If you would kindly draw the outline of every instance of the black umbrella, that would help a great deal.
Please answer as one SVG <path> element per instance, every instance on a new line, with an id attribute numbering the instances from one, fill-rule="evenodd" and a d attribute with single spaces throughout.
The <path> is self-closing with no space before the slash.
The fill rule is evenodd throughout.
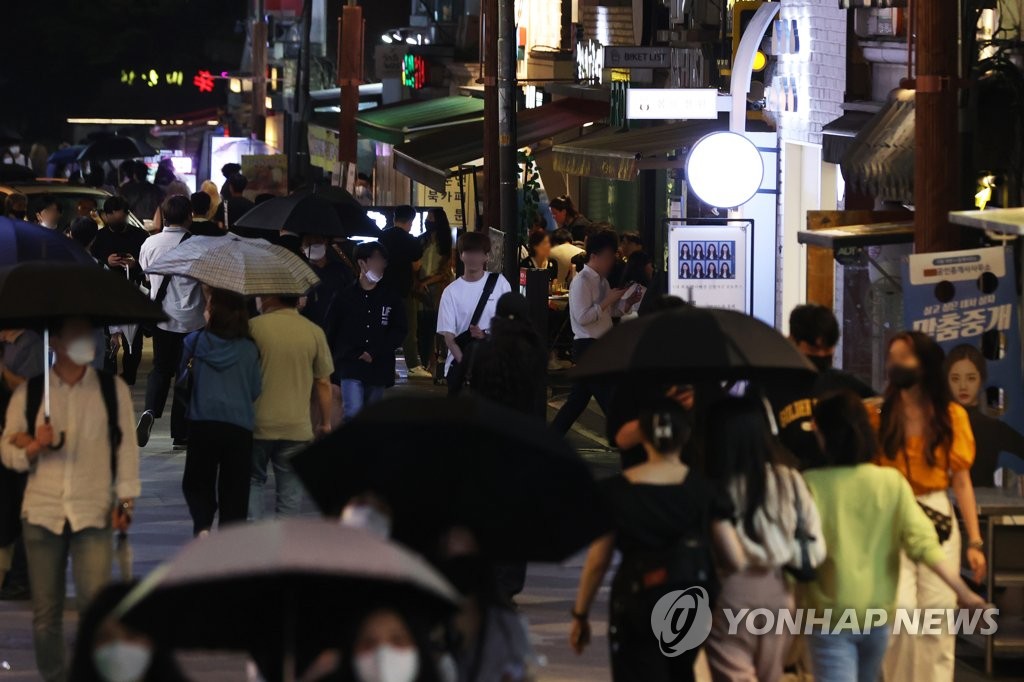
<path id="1" fill-rule="evenodd" d="M 157 153 L 151 146 L 132 137 L 119 135 L 115 135 L 95 140 L 87 145 L 79 154 L 77 158 L 79 161 L 88 160 L 98 161 L 103 160 L 129 159 L 153 156 Z"/>
<path id="2" fill-rule="evenodd" d="M 813 378 L 817 371 L 790 342 L 772 327 L 751 316 L 730 310 L 685 306 L 657 313 L 618 325 L 593 345 L 570 375 L 575 378 L 626 376 L 663 382 L 687 382 L 696 380 L 789 379 Z"/>
<path id="3" fill-rule="evenodd" d="M 283 229 L 296 234 L 341 237 L 346 235 L 344 227 L 333 205 L 328 200 L 309 192 L 297 192 L 284 197 L 270 199 L 257 205 L 235 221 L 234 226 L 243 228 L 265 230 L 277 232 Z"/>
<path id="4" fill-rule="evenodd" d="M 44 338 L 44 353 L 48 347 L 50 327 L 68 317 L 87 317 L 95 327 L 140 322 L 158 322 L 167 319 L 161 307 L 149 299 L 124 278 L 93 264 L 87 265 L 33 261 L 0 268 L 0 328 L 15 329 L 25 328 L 42 329 Z M 44 356 L 44 415 L 48 424 L 50 414 L 48 361 Z"/>
<path id="5" fill-rule="evenodd" d="M 328 515 L 337 515 L 351 497 L 370 490 L 386 499 L 393 512 L 393 534 L 396 539 L 430 554 L 439 532 L 458 524 L 473 529 L 485 555 L 494 560 L 525 561 L 562 561 L 609 529 L 589 468 L 560 437 L 538 421 L 482 400 L 400 397 L 367 407 L 357 418 L 293 458 L 294 467 L 318 506 Z"/>
<path id="6" fill-rule="evenodd" d="M 86 265 L 95 265 L 95 261 L 80 245 L 60 232 L 31 223 L 0 217 L 0 266 L 10 266 L 22 262 L 39 260 L 71 262 Z"/>
<path id="7" fill-rule="evenodd" d="M 340 219 L 346 235 L 350 237 L 378 237 L 383 233 L 377 225 L 367 214 L 366 208 L 350 193 L 343 188 L 332 186 L 316 186 L 309 192 L 327 200 L 332 204 Z"/>

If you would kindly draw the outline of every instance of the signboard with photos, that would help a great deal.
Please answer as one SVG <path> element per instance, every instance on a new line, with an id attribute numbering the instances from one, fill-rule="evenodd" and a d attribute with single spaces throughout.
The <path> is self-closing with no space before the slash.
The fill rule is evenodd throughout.
<path id="1" fill-rule="evenodd" d="M 904 320 L 906 328 L 922 332 L 934 338 L 948 355 L 947 381 L 953 398 L 966 406 L 977 405 L 984 414 L 999 418 L 1018 432 L 1024 432 L 1024 375 L 1022 371 L 1020 324 L 1013 253 L 1011 248 L 995 247 L 960 251 L 912 255 L 903 262 Z"/>
<path id="2" fill-rule="evenodd" d="M 751 313 L 751 299 L 749 258 L 751 231 L 751 221 L 729 221 L 714 225 L 690 225 L 678 220 L 669 220 L 669 293 L 699 306 L 730 309 L 746 313 Z"/>

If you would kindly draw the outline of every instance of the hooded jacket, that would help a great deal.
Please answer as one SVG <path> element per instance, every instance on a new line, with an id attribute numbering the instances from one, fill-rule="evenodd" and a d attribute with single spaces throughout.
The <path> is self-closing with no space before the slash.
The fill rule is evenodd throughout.
<path id="1" fill-rule="evenodd" d="M 252 431 L 255 425 L 254 403 L 261 393 L 261 377 L 257 345 L 249 338 L 226 340 L 205 330 L 200 330 L 189 334 L 185 341 L 180 374 L 183 379 L 189 370 L 188 365 L 192 358 L 192 389 L 188 418 L 194 421 L 212 421 L 228 423 Z"/>

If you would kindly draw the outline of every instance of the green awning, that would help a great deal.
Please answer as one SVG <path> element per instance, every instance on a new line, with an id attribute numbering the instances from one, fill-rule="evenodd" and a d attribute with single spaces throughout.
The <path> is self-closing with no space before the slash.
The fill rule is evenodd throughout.
<path id="1" fill-rule="evenodd" d="M 483 119 L 484 101 L 476 98 L 460 96 L 451 96 L 435 99 L 397 104 L 361 112 L 356 117 L 357 131 L 360 136 L 391 144 L 400 144 L 416 136 L 452 122 Z"/>
<path id="2" fill-rule="evenodd" d="M 629 181 L 636 178 L 640 170 L 676 165 L 681 167 L 685 158 L 680 152 L 708 133 L 728 129 L 727 120 L 701 120 L 657 125 L 625 131 L 618 130 L 586 136 L 569 144 L 553 146 L 553 163 L 555 171 L 572 175 L 595 177 L 614 180 Z M 673 162 L 667 161 L 671 154 Z"/>

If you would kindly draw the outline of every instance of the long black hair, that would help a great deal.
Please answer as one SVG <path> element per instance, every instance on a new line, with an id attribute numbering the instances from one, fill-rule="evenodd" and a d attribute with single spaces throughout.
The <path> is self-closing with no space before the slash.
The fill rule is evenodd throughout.
<path id="1" fill-rule="evenodd" d="M 871 461 L 877 451 L 877 439 L 869 421 L 868 414 L 860 397 L 848 388 L 827 393 L 820 397 L 814 407 L 813 414 L 815 428 L 824 441 L 824 454 L 826 462 L 831 466 L 851 466 Z"/>
<path id="2" fill-rule="evenodd" d="M 96 638 L 103 623 L 134 587 L 135 583 L 110 583 L 97 594 L 80 619 L 73 655 L 69 679 L 73 682 L 102 682 L 102 678 L 96 669 L 93 656 Z M 154 643 L 152 658 L 143 682 L 185 682 L 187 679 L 178 666 L 170 649 L 162 648 Z"/>
<path id="3" fill-rule="evenodd" d="M 950 398 L 944 365 L 944 352 L 937 342 L 925 334 L 915 331 L 904 331 L 891 338 L 888 348 L 901 341 L 908 344 L 919 362 L 920 386 L 930 409 L 926 437 L 925 460 L 931 468 L 936 465 L 935 450 L 948 449 L 952 443 L 953 431 L 949 409 Z M 901 414 L 902 390 L 890 382 L 885 391 L 880 420 L 879 436 L 883 452 L 888 459 L 894 460 L 905 445 L 905 431 Z"/>
<path id="4" fill-rule="evenodd" d="M 647 407 L 641 410 L 639 416 L 639 424 L 644 441 L 655 449 L 660 454 L 680 453 L 689 440 L 691 433 L 691 427 L 684 410 L 676 401 L 666 398 L 661 398 L 654 401 Z"/>
<path id="5" fill-rule="evenodd" d="M 754 525 L 754 518 L 758 510 L 763 508 L 766 502 L 767 480 L 769 465 L 775 465 L 777 446 L 772 435 L 763 402 L 753 397 L 723 399 L 711 409 L 707 427 L 707 465 L 709 475 L 723 485 L 737 479 L 742 482 L 744 493 L 744 508 L 740 510 L 744 531 L 748 537 L 758 541 L 759 535 Z"/>
<path id="6" fill-rule="evenodd" d="M 547 352 L 546 347 L 530 320 L 527 301 L 522 295 L 511 291 L 498 300 L 495 315 L 491 321 L 490 338 L 486 343 L 477 344 L 470 362 L 469 383 L 473 392 L 516 411 L 528 414 L 538 413 L 543 400 L 543 379 L 546 373 Z"/>
<path id="7" fill-rule="evenodd" d="M 427 239 L 432 241 L 438 252 L 444 258 L 450 258 L 453 247 L 453 242 L 450 222 L 445 210 L 442 208 L 433 208 L 427 213 L 430 219 L 428 223 L 430 230 L 428 234 Z"/>

